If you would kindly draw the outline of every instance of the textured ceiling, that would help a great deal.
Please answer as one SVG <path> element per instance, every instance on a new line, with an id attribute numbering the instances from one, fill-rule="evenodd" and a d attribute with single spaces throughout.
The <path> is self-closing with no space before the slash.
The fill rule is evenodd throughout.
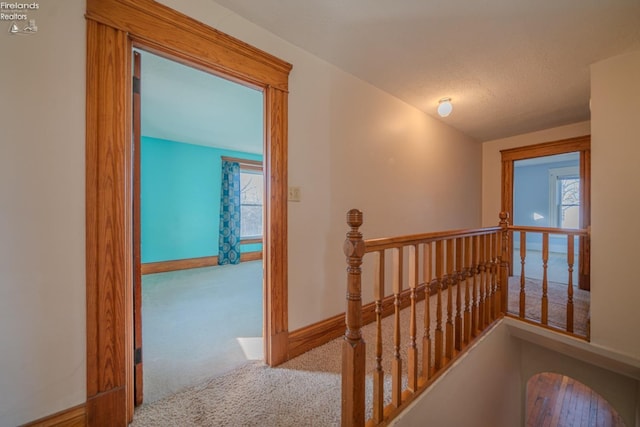
<path id="1" fill-rule="evenodd" d="M 589 119 L 590 64 L 626 52 L 640 49 L 640 0 L 395 0 L 319 0 L 311 1 L 289 0 L 215 0 L 220 4 L 290 42 L 434 116 L 438 99 L 451 96 L 454 106 L 453 113 L 443 121 L 481 142 Z"/>

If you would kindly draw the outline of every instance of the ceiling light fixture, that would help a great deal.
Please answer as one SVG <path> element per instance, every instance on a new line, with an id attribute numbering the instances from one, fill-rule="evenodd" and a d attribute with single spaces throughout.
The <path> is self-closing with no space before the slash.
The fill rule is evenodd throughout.
<path id="1" fill-rule="evenodd" d="M 439 100 L 439 103 L 437 109 L 438 114 L 442 117 L 446 117 L 449 116 L 452 111 L 453 107 L 451 102 L 451 98 L 443 98 Z"/>

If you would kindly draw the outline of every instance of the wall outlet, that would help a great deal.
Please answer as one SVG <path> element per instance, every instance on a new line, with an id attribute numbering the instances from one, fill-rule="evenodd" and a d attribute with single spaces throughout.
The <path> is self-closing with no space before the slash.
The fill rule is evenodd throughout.
<path id="1" fill-rule="evenodd" d="M 299 187 L 289 187 L 288 190 L 288 201 L 296 202 L 300 202 L 301 200 L 301 188 Z"/>

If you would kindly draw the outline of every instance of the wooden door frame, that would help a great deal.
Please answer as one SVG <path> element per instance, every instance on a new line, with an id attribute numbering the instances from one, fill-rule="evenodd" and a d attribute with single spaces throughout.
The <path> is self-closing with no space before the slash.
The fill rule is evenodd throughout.
<path id="1" fill-rule="evenodd" d="M 580 177 L 581 181 L 580 192 L 581 201 L 580 212 L 580 228 L 589 228 L 591 223 L 590 217 L 591 197 L 591 156 L 590 152 L 591 140 L 590 134 L 583 136 L 509 149 L 501 150 L 502 161 L 501 192 L 501 211 L 508 213 L 510 224 L 513 219 L 513 184 L 514 162 L 520 160 L 574 152 L 580 152 Z M 590 267 L 589 262 L 590 242 L 580 237 L 579 246 L 579 285 L 581 289 L 590 290 Z M 509 255 L 514 250 L 511 241 Z M 509 266 L 512 270 L 512 262 Z"/>
<path id="2" fill-rule="evenodd" d="M 287 268 L 287 153 L 288 77 L 292 65 L 151 0 L 87 0 L 86 159 L 86 199 L 87 421 L 90 426 L 125 426 L 133 417 L 133 335 L 132 161 L 131 115 L 132 47 L 137 46 L 211 73 L 217 74 L 263 91 L 265 123 L 265 195 L 269 202 L 265 215 L 265 228 L 263 249 L 265 294 L 265 360 L 270 366 L 286 361 L 288 346 Z"/>

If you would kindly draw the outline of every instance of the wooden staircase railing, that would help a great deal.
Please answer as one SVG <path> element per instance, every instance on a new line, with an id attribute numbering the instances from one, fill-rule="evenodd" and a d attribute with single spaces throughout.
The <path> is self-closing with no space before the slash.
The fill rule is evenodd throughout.
<path id="1" fill-rule="evenodd" d="M 456 356 L 499 317 L 503 315 L 507 299 L 505 286 L 509 266 L 503 261 L 506 257 L 508 233 L 507 214 L 501 214 L 501 225 L 497 227 L 431 233 L 380 239 L 364 240 L 359 230 L 363 220 L 362 212 L 354 209 L 347 213 L 347 222 L 351 229 L 347 234 L 344 249 L 348 264 L 346 326 L 342 356 L 342 426 L 363 426 L 365 422 L 365 401 L 366 351 L 362 333 L 362 265 L 365 254 L 375 254 L 375 264 L 373 276 L 376 313 L 376 328 L 375 359 L 373 373 L 373 411 L 369 424 L 376 425 L 387 420 L 404 407 L 433 381 L 439 373 L 452 363 Z M 385 371 L 383 366 L 382 303 L 385 296 L 387 263 L 391 265 L 392 291 L 394 301 L 390 396 L 385 394 Z M 407 333 L 401 330 L 401 313 L 405 270 L 410 312 Z M 401 353 L 403 334 L 408 338 L 406 364 L 404 368 Z M 424 295 L 436 295 L 435 313 L 431 314 L 430 299 Z M 422 319 L 418 319 L 418 302 L 424 299 L 424 312 Z M 406 386 L 403 390 L 403 375 L 406 375 Z"/>
<path id="2" fill-rule="evenodd" d="M 456 357 L 499 318 L 505 315 L 508 305 L 510 241 L 513 232 L 534 231 L 509 226 L 507 213 L 500 213 L 500 225 L 496 227 L 439 232 L 378 239 L 364 240 L 360 228 L 363 222 L 363 213 L 353 208 L 346 214 L 349 228 L 344 245 L 347 263 L 346 328 L 342 353 L 342 426 L 354 426 L 377 425 L 387 422 L 403 409 L 453 363 Z M 366 347 L 362 332 L 363 323 L 362 304 L 362 263 L 368 253 L 374 258 L 372 279 L 375 310 L 375 330 L 374 357 L 370 358 L 373 387 L 372 411 L 365 415 Z M 383 301 L 387 295 L 387 280 L 391 281 L 390 295 L 393 299 L 392 336 L 386 339 L 383 335 Z M 404 330 L 401 309 L 405 306 L 409 308 L 409 318 Z M 564 234 L 584 236 L 583 230 L 562 230 Z M 551 233 L 558 229 L 536 230 Z M 406 356 L 401 355 L 406 347 Z M 573 255 L 573 247 L 568 250 Z"/>
<path id="3" fill-rule="evenodd" d="M 510 241 L 514 242 L 513 235 L 518 232 L 519 242 L 518 253 L 513 252 L 514 262 L 509 261 L 509 265 L 513 266 L 512 275 L 519 275 L 519 302 L 517 310 L 507 309 L 506 314 L 525 320 L 533 320 L 548 328 L 570 333 L 588 339 L 589 333 L 588 324 L 582 335 L 574 329 L 574 269 L 576 261 L 576 238 L 578 242 L 580 263 L 578 275 L 579 289 L 589 290 L 589 260 L 590 234 L 588 229 L 569 229 L 523 226 L 508 226 Z M 554 277 L 554 280 L 565 279 L 562 283 L 567 285 L 565 297 L 566 313 L 564 328 L 557 323 L 552 326 L 549 321 L 549 297 L 548 293 L 550 282 L 549 276 L 550 246 L 550 236 L 561 236 L 566 242 L 566 246 L 560 255 L 556 252 L 555 257 L 563 257 L 562 261 L 556 260 L 564 263 L 564 267 L 557 266 L 558 271 L 564 269 L 563 278 Z M 542 275 L 540 281 L 542 297 L 540 302 L 541 308 L 539 319 L 526 319 L 526 308 L 529 300 L 526 287 L 528 267 L 532 262 L 541 263 Z M 540 237 L 541 245 L 539 252 L 540 259 L 532 260 L 528 250 L 527 241 L 530 236 Z M 515 268 L 517 264 L 521 264 L 519 268 Z"/>

